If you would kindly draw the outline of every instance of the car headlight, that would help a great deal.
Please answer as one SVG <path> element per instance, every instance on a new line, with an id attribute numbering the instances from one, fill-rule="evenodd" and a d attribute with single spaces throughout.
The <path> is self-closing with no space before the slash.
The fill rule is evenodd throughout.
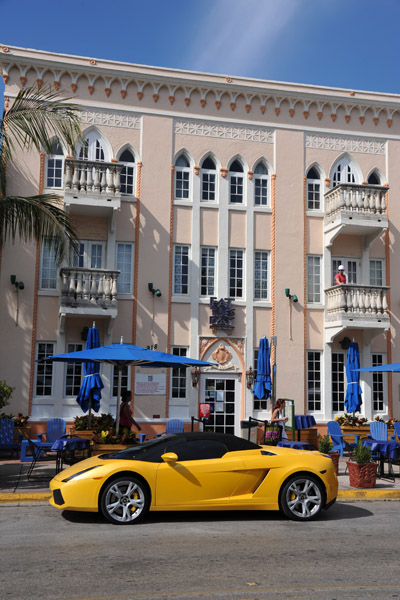
<path id="1" fill-rule="evenodd" d="M 68 482 L 77 477 L 94 469 L 99 467 L 101 465 L 97 465 L 93 466 L 78 472 L 62 480 L 63 483 Z"/>

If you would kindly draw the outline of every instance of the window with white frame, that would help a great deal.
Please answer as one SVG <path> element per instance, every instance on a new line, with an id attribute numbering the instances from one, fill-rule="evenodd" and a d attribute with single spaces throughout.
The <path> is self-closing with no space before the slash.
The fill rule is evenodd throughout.
<path id="1" fill-rule="evenodd" d="M 381 185 L 381 180 L 379 175 L 377 172 L 373 171 L 368 177 L 367 182 L 368 180 L 368 184 L 373 185 Z"/>
<path id="2" fill-rule="evenodd" d="M 268 270 L 269 252 L 265 251 L 255 251 L 254 256 L 254 298 L 257 300 L 268 300 Z"/>
<path id="3" fill-rule="evenodd" d="M 135 159 L 133 153 L 129 149 L 125 149 L 121 154 L 119 158 L 119 162 L 123 163 L 123 167 L 121 171 L 120 178 L 121 187 L 120 190 L 122 194 L 131 195 L 135 195 Z"/>
<path id="4" fill-rule="evenodd" d="M 307 351 L 307 407 L 309 412 L 321 411 L 321 351 Z"/>
<path id="5" fill-rule="evenodd" d="M 320 175 L 316 168 L 312 166 L 307 173 L 307 210 L 314 210 L 318 211 L 321 210 L 321 186 Z"/>
<path id="6" fill-rule="evenodd" d="M 175 163 L 175 199 L 189 199 L 190 193 L 190 167 L 189 163 L 187 159 L 184 155 L 180 155 L 177 159 Z"/>
<path id="7" fill-rule="evenodd" d="M 254 206 L 268 206 L 268 171 L 264 163 L 260 162 L 255 166 L 253 179 L 254 183 Z"/>
<path id="8" fill-rule="evenodd" d="M 79 158 L 84 160 L 97 161 L 103 162 L 109 158 L 106 154 L 103 142 L 101 139 L 99 134 L 95 131 L 89 131 L 85 136 L 85 141 L 81 146 L 79 150 Z"/>
<path id="9" fill-rule="evenodd" d="M 47 156 L 46 183 L 46 187 L 51 188 L 62 188 L 63 184 L 64 155 L 63 149 L 59 141 L 57 139 L 52 146 L 51 154 Z"/>
<path id="10" fill-rule="evenodd" d="M 259 399 L 255 396 L 254 395 L 253 402 L 253 407 L 255 411 L 266 410 L 267 410 L 267 399 L 265 396 L 263 399 Z M 257 371 L 258 353 L 259 351 L 258 346 L 257 348 L 253 350 L 253 364 L 254 378 L 258 377 L 257 376 Z"/>
<path id="11" fill-rule="evenodd" d="M 216 202 L 216 191 L 217 175 L 216 166 L 214 161 L 211 157 L 207 157 L 203 162 L 201 166 L 201 202 Z"/>
<path id="12" fill-rule="evenodd" d="M 332 179 L 332 186 L 334 187 L 340 184 L 355 183 L 355 176 L 353 166 L 348 158 L 342 158 L 336 165 L 333 172 Z"/>
<path id="13" fill-rule="evenodd" d="M 340 352 L 333 352 L 332 355 L 332 412 L 344 412 L 345 387 L 345 366 L 344 353 Z"/>
<path id="14" fill-rule="evenodd" d="M 244 184 L 243 167 L 239 160 L 235 160 L 232 164 L 229 169 L 229 199 L 230 203 L 234 204 L 243 203 L 244 199 Z"/>
<path id="15" fill-rule="evenodd" d="M 370 285 L 377 286 L 383 286 L 383 259 L 370 259 Z"/>
<path id="16" fill-rule="evenodd" d="M 128 375 L 129 371 L 129 366 L 123 366 L 121 372 L 121 393 L 128 390 L 128 385 L 129 379 Z M 112 383 L 113 381 L 112 390 L 112 396 L 117 399 L 118 395 L 118 368 L 114 366 L 113 368 Z"/>
<path id="17" fill-rule="evenodd" d="M 55 250 L 53 244 L 45 240 L 41 246 L 41 254 L 40 277 L 40 290 L 53 290 L 57 289 L 58 269 L 55 254 Z"/>
<path id="18" fill-rule="evenodd" d="M 187 369 L 182 367 L 171 368 L 172 373 L 171 382 L 171 398 L 176 399 L 183 399 L 187 397 Z M 176 346 L 172 348 L 172 355 L 183 357 L 187 356 L 187 348 Z"/>
<path id="19" fill-rule="evenodd" d="M 132 294 L 132 280 L 133 258 L 133 244 L 129 243 L 117 242 L 116 247 L 116 269 L 120 271 L 117 281 L 117 292 L 123 294 Z"/>
<path id="20" fill-rule="evenodd" d="M 88 269 L 101 269 L 105 267 L 103 265 L 105 253 L 105 242 L 100 241 L 82 240 L 79 243 L 79 248 L 78 252 L 74 254 L 73 261 L 73 266 Z"/>
<path id="21" fill-rule="evenodd" d="M 52 396 L 53 374 L 53 363 L 49 361 L 35 362 L 36 368 L 35 396 L 40 397 L 47 397 Z M 36 356 L 37 360 L 54 355 L 55 342 L 38 342 Z"/>
<path id="22" fill-rule="evenodd" d="M 384 373 L 380 372 L 374 372 L 372 375 L 372 403 L 374 412 L 384 412 L 385 410 L 384 391 L 385 393 L 384 385 L 386 377 Z M 384 360 L 383 354 L 374 353 L 372 356 L 372 366 L 377 367 L 384 365 L 383 358 Z"/>
<path id="23" fill-rule="evenodd" d="M 307 255 L 307 303 L 321 303 L 321 257 L 314 255 Z"/>
<path id="24" fill-rule="evenodd" d="M 241 249 L 230 249 L 229 254 L 229 296 L 233 298 L 242 298 L 244 295 L 244 251 Z"/>
<path id="25" fill-rule="evenodd" d="M 338 270 L 339 265 L 343 265 L 345 268 L 345 273 L 347 280 L 347 284 L 357 284 L 358 260 L 343 258 L 332 258 L 332 285 L 335 285 L 335 276 Z"/>
<path id="26" fill-rule="evenodd" d="M 179 295 L 187 295 L 189 291 L 189 246 L 185 245 L 174 245 L 174 266 L 173 293 Z"/>
<path id="27" fill-rule="evenodd" d="M 213 247 L 202 246 L 201 251 L 201 282 L 200 280 L 201 291 L 200 292 L 202 296 L 214 296 L 215 292 L 216 264 L 216 249 Z"/>
<path id="28" fill-rule="evenodd" d="M 66 397 L 71 396 L 77 396 L 81 386 L 83 369 L 82 371 L 82 363 L 72 363 L 66 363 L 65 376 L 65 391 L 64 393 Z M 83 343 L 68 343 L 67 348 L 67 352 L 69 353 L 83 350 Z"/>

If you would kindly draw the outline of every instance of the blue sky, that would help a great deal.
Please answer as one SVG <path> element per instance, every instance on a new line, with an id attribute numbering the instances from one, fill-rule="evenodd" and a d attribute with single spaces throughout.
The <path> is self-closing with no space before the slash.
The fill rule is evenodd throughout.
<path id="1" fill-rule="evenodd" d="M 296 82 L 376 91 L 400 93 L 400 81 L 398 65 L 400 53 L 400 0 L 146 0 L 71 0 L 65 3 L 51 0 L 0 0 L 1 29 L 0 43 L 57 52 L 143 64 L 291 82 Z"/>

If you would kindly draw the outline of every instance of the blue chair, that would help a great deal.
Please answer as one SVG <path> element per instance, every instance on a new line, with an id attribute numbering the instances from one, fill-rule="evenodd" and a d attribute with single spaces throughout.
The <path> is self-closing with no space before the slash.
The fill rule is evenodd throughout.
<path id="1" fill-rule="evenodd" d="M 329 421 L 327 424 L 328 431 L 328 435 L 329 435 L 333 444 L 332 452 L 338 451 L 341 457 L 343 457 L 344 450 L 350 454 L 357 446 L 358 440 L 359 442 L 360 435 L 354 434 L 355 442 L 348 443 L 344 439 L 343 434 L 341 430 L 340 424 L 336 421 Z"/>
<path id="2" fill-rule="evenodd" d="M 36 440 L 34 440 L 36 447 L 40 448 L 42 455 L 42 453 L 50 450 L 55 441 L 63 436 L 66 432 L 66 423 L 63 419 L 55 418 L 48 421 L 46 431 L 47 432 L 39 433 Z M 21 462 L 32 462 L 32 456 L 27 456 L 26 452 L 29 447 L 28 440 L 23 440 L 21 444 L 21 453 L 20 458 Z M 43 436 L 47 439 L 43 442 Z"/>
<path id="3" fill-rule="evenodd" d="M 391 441 L 396 441 L 396 438 L 398 438 L 400 442 L 400 422 L 395 422 L 394 425 L 394 435 L 391 436 Z"/>
<path id="4" fill-rule="evenodd" d="M 17 457 L 18 457 L 19 443 L 14 441 L 14 422 L 11 418 L 0 418 L 0 451 L 5 452 L 10 452 L 12 457 L 15 452 L 17 452 Z"/>
<path id="5" fill-rule="evenodd" d="M 167 422 L 166 429 L 166 431 L 157 434 L 156 437 L 160 437 L 163 435 L 181 433 L 185 432 L 184 431 L 184 422 L 178 419 L 172 419 Z"/>
<path id="6" fill-rule="evenodd" d="M 382 421 L 375 421 L 370 424 L 370 434 L 367 436 L 375 440 L 383 440 L 387 441 L 388 439 L 388 428 L 387 424 Z"/>

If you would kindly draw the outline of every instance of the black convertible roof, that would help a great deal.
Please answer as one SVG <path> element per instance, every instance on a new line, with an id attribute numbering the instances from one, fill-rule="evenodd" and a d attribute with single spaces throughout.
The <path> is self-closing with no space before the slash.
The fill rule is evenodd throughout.
<path id="1" fill-rule="evenodd" d="M 225 444 L 229 451 L 235 451 L 253 449 L 259 449 L 260 447 L 256 444 L 246 439 L 238 437 L 232 434 L 217 433 L 209 432 L 185 432 L 183 433 L 170 435 L 159 438 L 160 440 L 168 438 L 168 440 L 186 439 L 187 440 L 213 440 Z"/>

